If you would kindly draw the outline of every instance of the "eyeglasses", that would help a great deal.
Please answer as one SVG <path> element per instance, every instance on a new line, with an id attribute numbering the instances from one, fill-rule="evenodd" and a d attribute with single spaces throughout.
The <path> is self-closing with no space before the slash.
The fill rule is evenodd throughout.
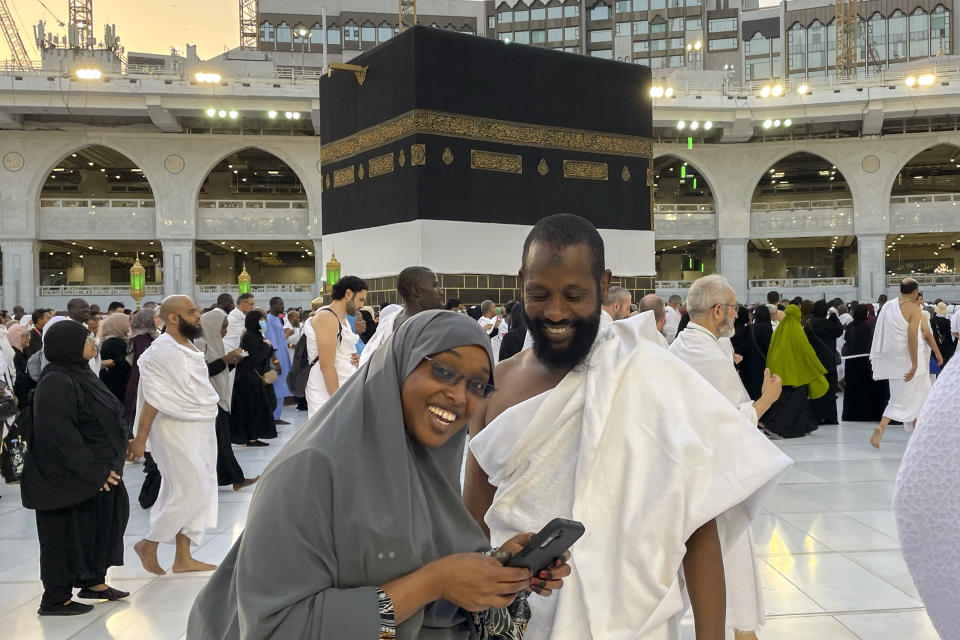
<path id="1" fill-rule="evenodd" d="M 735 303 L 731 304 L 727 303 L 718 303 L 712 306 L 712 308 L 719 307 L 717 306 L 731 307 L 739 309 L 740 305 L 739 303 Z"/>
<path id="2" fill-rule="evenodd" d="M 477 397 L 485 399 L 490 397 L 495 390 L 495 387 L 483 380 L 472 378 L 467 378 L 467 376 L 429 357 L 423 359 L 432 363 L 431 371 L 433 375 L 438 381 L 452 386 L 457 384 L 462 380 L 466 379 L 466 390 Z"/>

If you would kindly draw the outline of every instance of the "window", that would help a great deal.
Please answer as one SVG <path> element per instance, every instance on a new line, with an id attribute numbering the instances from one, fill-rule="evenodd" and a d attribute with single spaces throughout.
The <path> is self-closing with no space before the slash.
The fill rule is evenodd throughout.
<path id="1" fill-rule="evenodd" d="M 274 26 L 268 21 L 266 21 L 260 25 L 260 41 L 271 42 L 275 41 L 276 34 Z"/>
<path id="2" fill-rule="evenodd" d="M 801 71 L 805 73 L 806 69 L 806 30 L 798 23 L 794 23 L 788 32 L 788 53 L 789 57 L 788 62 L 790 73 Z"/>
<path id="3" fill-rule="evenodd" d="M 602 42 L 611 42 L 612 38 L 611 30 L 607 29 L 602 30 L 594 30 L 589 32 L 589 42 L 593 43 Z"/>
<path id="4" fill-rule="evenodd" d="M 756 55 L 769 55 L 770 51 L 770 40 L 764 37 L 763 34 L 758 31 L 751 39 L 745 42 L 745 55 L 749 56 Z"/>
<path id="5" fill-rule="evenodd" d="M 518 9 L 514 11 L 514 22 L 529 22 L 529 10 L 523 9 Z"/>
<path id="6" fill-rule="evenodd" d="M 686 31 L 700 31 L 702 28 L 702 20 L 699 18 L 686 18 Z"/>
<path id="7" fill-rule="evenodd" d="M 649 59 L 649 65 L 651 69 L 658 69 L 666 67 L 666 58 L 662 57 L 653 57 Z"/>
<path id="8" fill-rule="evenodd" d="M 686 6 L 689 7 L 697 7 L 701 6 L 702 2 L 702 0 L 686 0 Z"/>
<path id="9" fill-rule="evenodd" d="M 930 15 L 931 53 L 937 53 L 941 48 L 945 54 L 949 53 L 951 49 L 950 44 L 950 12 L 941 5 L 938 5 Z"/>
<path id="10" fill-rule="evenodd" d="M 616 0 L 616 13 L 627 13 L 631 12 L 631 0 Z"/>
<path id="11" fill-rule="evenodd" d="M 507 43 L 513 42 L 513 32 L 502 32 L 498 34 L 498 37 L 502 42 Z"/>
<path id="12" fill-rule="evenodd" d="M 575 40 L 579 40 L 580 36 L 579 27 L 565 27 L 564 32 L 564 40 L 568 41 Z"/>
<path id="13" fill-rule="evenodd" d="M 649 31 L 649 22 L 646 20 L 633 21 L 633 35 L 646 35 Z"/>
<path id="14" fill-rule="evenodd" d="M 889 46 L 889 59 L 891 62 L 906 59 L 907 27 L 907 18 L 900 10 L 896 10 L 888 19 Z"/>
<path id="15" fill-rule="evenodd" d="M 580 8 L 579 3 L 574 3 L 572 4 L 568 4 L 563 7 L 563 17 L 568 18 L 578 17 L 580 14 Z"/>
<path id="16" fill-rule="evenodd" d="M 709 30 L 711 33 L 716 32 L 728 32 L 737 30 L 738 19 L 736 17 L 730 18 L 709 19 L 708 24 Z"/>
<path id="17" fill-rule="evenodd" d="M 551 28 L 547 30 L 547 41 L 552 43 L 555 42 L 562 42 L 563 38 L 563 28 Z"/>
<path id="18" fill-rule="evenodd" d="M 826 48 L 825 37 L 825 28 L 821 22 L 815 20 L 808 29 L 808 55 L 807 66 L 811 69 L 817 69 L 825 67 L 825 52 Z"/>
<path id="19" fill-rule="evenodd" d="M 520 44 L 530 44 L 530 31 L 516 31 L 513 35 L 513 42 Z"/>
<path id="20" fill-rule="evenodd" d="M 648 0 L 632 0 L 632 5 L 633 11 L 647 11 L 649 7 Z"/>
<path id="21" fill-rule="evenodd" d="M 540 21 L 546 19 L 546 8 L 542 7 L 537 8 L 533 8 L 530 12 L 531 16 L 530 17 L 532 21 Z"/>
<path id="22" fill-rule="evenodd" d="M 344 42 L 348 45 L 353 44 L 355 45 L 359 43 L 359 26 L 350 21 L 344 25 Z"/>
<path id="23" fill-rule="evenodd" d="M 666 31 L 666 22 L 654 22 L 650 27 L 650 34 L 664 34 Z"/>
<path id="24" fill-rule="evenodd" d="M 880 62 L 886 62 L 886 25 L 885 20 L 881 14 L 878 12 L 873 14 L 867 23 L 868 47 L 868 60 L 872 61 L 874 57 Z"/>
<path id="25" fill-rule="evenodd" d="M 649 52 L 649 41 L 638 41 L 632 43 L 634 53 L 645 53 Z"/>
<path id="26" fill-rule="evenodd" d="M 661 39 L 659 40 L 652 40 L 648 41 L 650 44 L 650 50 L 655 52 L 660 51 L 665 51 L 666 47 L 666 41 Z"/>
<path id="27" fill-rule="evenodd" d="M 738 44 L 737 38 L 723 38 L 708 41 L 708 51 L 718 51 L 736 49 Z"/>
<path id="28" fill-rule="evenodd" d="M 376 28 L 372 22 L 366 21 L 361 26 L 361 41 L 363 46 L 374 45 L 376 44 Z"/>
<path id="29" fill-rule="evenodd" d="M 488 16 L 488 30 L 492 30 L 491 31 L 495 29 L 495 20 L 496 20 L 495 16 Z"/>
<path id="30" fill-rule="evenodd" d="M 650 0 L 650 10 L 662 10 L 666 8 L 666 4 L 665 0 Z"/>
<path id="31" fill-rule="evenodd" d="M 610 18 L 610 7 L 607 5 L 600 2 L 590 9 L 589 16 L 591 20 L 604 20 Z"/>
<path id="32" fill-rule="evenodd" d="M 681 17 L 677 18 L 669 18 L 669 30 L 674 33 L 684 32 L 684 18 Z"/>
<path id="33" fill-rule="evenodd" d="M 321 24 L 318 23 L 311 26 L 310 41 L 311 44 L 315 44 L 322 45 L 323 41 L 323 29 Z"/>
<path id="34" fill-rule="evenodd" d="M 544 44 L 546 40 L 546 34 L 545 30 L 533 30 L 531 33 L 531 44 Z"/>
<path id="35" fill-rule="evenodd" d="M 340 28 L 336 25 L 332 25 L 327 27 L 327 41 L 328 45 L 341 45 L 341 33 Z"/>
<path id="36" fill-rule="evenodd" d="M 669 49 L 684 49 L 684 38 L 670 38 L 669 41 Z"/>
<path id="37" fill-rule="evenodd" d="M 278 43 L 291 43 L 292 32 L 291 27 L 283 20 L 277 27 L 276 34 Z"/>
<path id="38" fill-rule="evenodd" d="M 631 22 L 618 22 L 615 26 L 615 36 L 631 36 Z"/>
<path id="39" fill-rule="evenodd" d="M 771 69 L 769 57 L 747 60 L 747 68 L 748 72 L 747 76 L 749 80 L 766 80 L 771 78 Z"/>
<path id="40" fill-rule="evenodd" d="M 917 8 L 910 16 L 909 22 L 910 38 L 910 58 L 927 57 L 930 55 L 929 37 L 929 17 L 923 9 Z"/>
<path id="41" fill-rule="evenodd" d="M 676 68 L 677 67 L 684 67 L 684 55 L 676 55 L 668 57 L 668 66 Z"/>
<path id="42" fill-rule="evenodd" d="M 590 56 L 609 60 L 613 60 L 613 54 L 612 50 L 598 50 L 590 52 Z"/>
<path id="43" fill-rule="evenodd" d="M 567 7 L 555 6 L 551 6 L 547 8 L 547 19 L 561 19 L 564 15 L 566 11 Z"/>
<path id="44" fill-rule="evenodd" d="M 505 24 L 513 22 L 513 12 L 508 10 L 501 10 L 497 15 L 498 24 Z"/>

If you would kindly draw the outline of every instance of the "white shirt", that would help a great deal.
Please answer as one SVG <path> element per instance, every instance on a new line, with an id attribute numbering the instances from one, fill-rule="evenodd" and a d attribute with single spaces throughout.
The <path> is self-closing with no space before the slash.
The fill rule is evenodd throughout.
<path id="1" fill-rule="evenodd" d="M 960 309 L 956 308 L 955 307 L 951 321 L 951 333 L 956 336 L 956 335 L 960 334 Z"/>
<path id="2" fill-rule="evenodd" d="M 229 352 L 239 348 L 240 342 L 244 329 L 245 314 L 235 307 L 228 315 L 228 325 L 226 334 L 223 338 L 225 352 Z"/>
<path id="3" fill-rule="evenodd" d="M 663 332 L 668 342 L 671 343 L 675 340 L 682 317 L 680 312 L 669 305 L 665 305 L 666 320 L 664 325 Z"/>

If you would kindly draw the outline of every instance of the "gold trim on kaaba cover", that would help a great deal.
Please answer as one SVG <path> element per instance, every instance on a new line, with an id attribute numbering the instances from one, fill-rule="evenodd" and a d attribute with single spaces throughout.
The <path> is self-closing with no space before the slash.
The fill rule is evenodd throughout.
<path id="1" fill-rule="evenodd" d="M 368 162 L 368 174 L 371 178 L 395 171 L 394 170 L 394 154 L 392 152 L 372 158 Z"/>
<path id="2" fill-rule="evenodd" d="M 563 178 L 583 179 L 603 181 L 608 181 L 608 167 L 607 163 L 572 160 L 563 159 Z"/>
<path id="3" fill-rule="evenodd" d="M 651 139 L 642 137 L 522 123 L 418 109 L 414 109 L 393 119 L 348 136 L 323 145 L 321 149 L 321 165 L 344 160 L 360 153 L 369 151 L 414 134 L 427 134 L 511 145 L 610 155 L 653 158 Z"/>
<path id="4" fill-rule="evenodd" d="M 333 187 L 336 188 L 348 185 L 353 184 L 355 175 L 354 170 L 354 165 L 352 165 L 334 170 L 333 175 Z"/>
<path id="5" fill-rule="evenodd" d="M 476 169 L 494 171 L 517 174 L 522 174 L 522 156 L 517 154 L 510 154 L 474 149 L 470 150 L 471 168 Z"/>

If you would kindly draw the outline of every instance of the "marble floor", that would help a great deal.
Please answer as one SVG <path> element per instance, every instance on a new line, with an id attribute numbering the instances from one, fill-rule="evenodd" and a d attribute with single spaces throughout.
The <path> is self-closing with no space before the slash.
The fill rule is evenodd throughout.
<path id="1" fill-rule="evenodd" d="M 764 586 L 769 620 L 758 635 L 763 639 L 814 640 L 936 640 L 937 636 L 923 608 L 900 553 L 895 522 L 890 507 L 893 483 L 908 436 L 901 428 L 890 427 L 878 453 L 867 442 L 873 425 L 849 423 L 836 427 L 825 427 L 802 439 L 776 442 L 795 462 L 754 525 L 759 570 Z M 152 577 L 141 568 L 131 547 L 146 530 L 147 514 L 135 502 L 143 477 L 140 466 L 127 466 L 125 481 L 134 500 L 126 538 L 126 566 L 110 569 L 109 583 L 132 594 L 126 602 L 97 604 L 93 613 L 71 618 L 37 618 L 36 611 L 41 591 L 34 513 L 21 507 L 18 487 L 0 484 L 0 640 L 130 639 L 175 640 L 185 637 L 186 621 L 193 599 L 208 578 L 202 575 Z M 201 560 L 218 563 L 241 532 L 253 490 L 220 489 L 219 523 L 194 554 Z M 267 449 L 234 449 L 248 477 L 259 473 L 302 422 L 306 414 L 287 406 L 284 417 L 292 422 Z M 168 568 L 172 561 L 172 548 L 161 548 L 160 563 Z M 689 619 L 684 626 L 684 639 L 694 639 Z"/>

